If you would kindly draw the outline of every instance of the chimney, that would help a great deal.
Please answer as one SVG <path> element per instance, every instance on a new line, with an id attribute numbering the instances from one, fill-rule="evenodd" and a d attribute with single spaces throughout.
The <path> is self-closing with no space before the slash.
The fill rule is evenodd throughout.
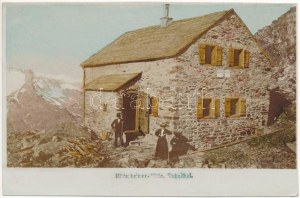
<path id="1" fill-rule="evenodd" d="M 170 4 L 164 4 L 163 8 L 164 14 L 164 15 L 161 19 L 160 17 L 161 21 L 161 27 L 166 27 L 172 23 L 173 18 L 170 18 L 169 15 L 169 8 Z"/>

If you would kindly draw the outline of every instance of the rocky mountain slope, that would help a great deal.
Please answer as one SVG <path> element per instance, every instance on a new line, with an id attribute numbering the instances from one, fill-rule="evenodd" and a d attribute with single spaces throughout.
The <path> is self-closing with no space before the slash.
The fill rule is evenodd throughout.
<path id="1" fill-rule="evenodd" d="M 15 69 L 9 69 L 7 72 L 7 116 L 7 120 L 8 132 L 21 133 L 29 131 L 40 131 L 49 129 L 60 123 L 72 122 L 79 123 L 81 119 L 80 115 L 81 111 L 81 94 L 80 87 L 63 81 L 61 80 L 48 78 L 44 76 L 36 76 L 31 70 L 23 71 Z"/>
<path id="2" fill-rule="evenodd" d="M 273 21 L 271 25 L 265 27 L 258 31 L 255 35 L 256 39 L 270 58 L 272 62 L 274 67 L 273 72 L 274 76 L 277 80 L 281 92 L 285 94 L 287 99 L 292 102 L 295 102 L 296 82 L 296 7 L 292 7 L 288 12 L 281 16 L 276 20 Z"/>

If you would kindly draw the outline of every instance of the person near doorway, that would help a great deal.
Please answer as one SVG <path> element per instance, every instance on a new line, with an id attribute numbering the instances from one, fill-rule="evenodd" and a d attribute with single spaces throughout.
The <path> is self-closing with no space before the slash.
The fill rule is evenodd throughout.
<path id="1" fill-rule="evenodd" d="M 116 117 L 118 117 L 112 122 L 111 127 L 113 128 L 115 136 L 114 145 L 116 147 L 122 146 L 123 144 L 122 136 L 123 128 L 123 122 L 122 118 L 121 113 L 117 113 Z"/>
<path id="2" fill-rule="evenodd" d="M 155 134 L 158 138 L 156 147 L 155 156 L 156 157 L 162 159 L 168 159 L 169 157 L 169 151 L 168 144 L 166 136 L 172 134 L 167 128 L 166 130 L 167 125 L 168 124 L 164 122 L 160 124 L 161 129 L 158 129 L 155 133 Z"/>

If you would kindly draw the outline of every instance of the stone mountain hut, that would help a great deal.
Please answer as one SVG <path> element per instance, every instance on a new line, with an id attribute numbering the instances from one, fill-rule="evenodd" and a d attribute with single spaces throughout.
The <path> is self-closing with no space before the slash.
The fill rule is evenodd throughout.
<path id="1" fill-rule="evenodd" d="M 111 130 L 111 123 L 115 117 L 117 112 L 121 112 L 124 118 L 124 132 L 129 133 L 136 133 L 140 131 L 146 134 L 152 134 L 158 129 L 161 122 L 168 121 L 170 131 L 180 132 L 191 140 L 193 144 L 199 148 L 207 148 L 222 144 L 233 142 L 255 134 L 267 128 L 270 93 L 270 87 L 275 84 L 275 80 L 271 77 L 272 66 L 269 59 L 258 45 L 250 31 L 233 9 L 197 17 L 174 21 L 169 16 L 168 5 L 164 5 L 165 15 L 160 19 L 162 24 L 127 32 L 80 64 L 83 70 L 83 118 L 86 125 L 98 132 Z"/>

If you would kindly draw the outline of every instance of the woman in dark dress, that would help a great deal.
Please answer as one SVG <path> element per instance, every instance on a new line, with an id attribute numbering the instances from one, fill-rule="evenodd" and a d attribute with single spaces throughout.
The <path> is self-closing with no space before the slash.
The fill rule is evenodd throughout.
<path id="1" fill-rule="evenodd" d="M 184 136 L 180 133 L 178 132 L 174 132 L 174 136 L 170 142 L 171 146 L 172 144 L 172 149 L 170 153 L 169 154 L 170 159 L 174 160 L 178 160 L 178 158 L 179 156 L 187 154 L 188 150 L 195 150 L 195 147 L 189 144 L 190 140 L 189 140 Z"/>
<path id="2" fill-rule="evenodd" d="M 159 126 L 161 126 L 161 129 L 157 130 L 155 133 L 155 134 L 158 138 L 156 147 L 155 156 L 155 157 L 163 159 L 168 159 L 168 152 L 169 154 L 168 143 L 166 137 L 166 135 L 171 135 L 172 133 L 168 130 L 166 128 L 167 124 L 165 123 L 163 123 Z"/>

